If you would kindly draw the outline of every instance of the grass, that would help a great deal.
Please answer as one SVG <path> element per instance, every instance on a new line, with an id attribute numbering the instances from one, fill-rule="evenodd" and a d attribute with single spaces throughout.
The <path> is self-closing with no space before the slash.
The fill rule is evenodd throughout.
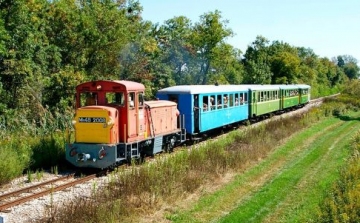
<path id="1" fill-rule="evenodd" d="M 329 150 L 333 145 L 332 140 L 334 136 L 339 136 L 344 139 L 349 129 L 347 125 L 345 125 L 326 133 L 322 135 L 320 139 L 310 145 L 298 156 L 286 163 L 277 173 L 274 177 L 253 194 L 249 198 L 240 205 L 229 215 L 223 218 L 220 222 L 264 222 L 265 220 L 269 222 L 305 222 L 309 216 L 308 214 L 312 212 L 320 199 L 317 195 L 321 195 L 324 188 L 320 187 L 324 182 L 323 180 L 328 178 L 328 175 L 337 173 L 338 166 L 333 163 L 337 161 L 335 158 L 344 158 L 346 152 L 337 150 L 338 154 L 328 154 Z M 283 210 L 283 203 L 290 199 L 295 206 L 291 205 L 291 211 Z M 295 196 L 295 194 L 299 195 L 303 194 L 308 196 L 308 198 Z M 325 166 L 324 162 L 332 165 L 326 168 L 322 168 Z M 293 212 L 289 215 L 280 212 Z M 309 197 L 310 191 L 313 196 Z"/>
<path id="2" fill-rule="evenodd" d="M 351 144 L 352 154 L 350 158 L 346 160 L 346 164 L 340 170 L 340 179 L 336 180 L 330 189 L 331 190 L 326 190 L 325 197 L 319 206 L 320 206 L 320 211 L 317 217 L 313 222 L 325 223 L 328 222 L 360 222 L 360 192 L 359 188 L 360 182 L 360 131 L 357 131 L 354 136 Z"/>

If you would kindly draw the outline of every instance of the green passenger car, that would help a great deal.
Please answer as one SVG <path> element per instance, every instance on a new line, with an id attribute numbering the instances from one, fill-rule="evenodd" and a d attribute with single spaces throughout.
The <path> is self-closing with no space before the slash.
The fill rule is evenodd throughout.
<path id="1" fill-rule="evenodd" d="M 279 85 L 280 89 L 281 99 L 281 110 L 285 110 L 290 108 L 299 106 L 300 104 L 300 91 L 299 86 L 295 85 Z"/>
<path id="2" fill-rule="evenodd" d="M 300 85 L 296 85 L 299 87 L 300 97 L 300 103 L 301 105 L 305 105 L 305 104 L 309 103 L 309 102 L 311 98 L 310 99 L 310 94 L 311 86 L 303 84 L 298 84 Z"/>
<path id="3" fill-rule="evenodd" d="M 248 101 L 250 102 L 249 107 L 249 117 L 252 118 L 258 117 L 278 111 L 281 109 L 280 92 L 280 88 L 279 86 L 269 85 L 248 85 L 249 91 L 250 100 Z"/>

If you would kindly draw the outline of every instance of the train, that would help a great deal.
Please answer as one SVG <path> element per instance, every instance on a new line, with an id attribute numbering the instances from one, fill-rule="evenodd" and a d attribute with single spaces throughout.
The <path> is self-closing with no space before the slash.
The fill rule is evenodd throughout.
<path id="1" fill-rule="evenodd" d="M 305 84 L 273 85 L 182 85 L 161 89 L 157 92 L 155 100 L 146 101 L 144 96 L 145 88 L 144 84 L 126 80 L 98 80 L 79 84 L 76 88 L 75 106 L 76 110 L 72 123 L 74 130 L 74 141 L 65 144 L 66 160 L 75 167 L 100 169 L 113 168 L 123 163 L 130 163 L 134 160 L 141 160 L 145 157 L 154 155 L 163 152 L 170 152 L 176 147 L 190 140 L 195 140 L 208 133 L 224 127 L 236 125 L 251 120 L 262 118 L 271 114 L 301 107 L 309 103 L 311 86 Z"/>

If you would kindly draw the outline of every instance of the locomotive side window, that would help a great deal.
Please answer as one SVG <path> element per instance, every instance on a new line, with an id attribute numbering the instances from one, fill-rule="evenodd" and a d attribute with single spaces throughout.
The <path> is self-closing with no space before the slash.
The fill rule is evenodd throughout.
<path id="1" fill-rule="evenodd" d="M 139 92 L 138 94 L 138 98 L 139 106 L 140 109 L 143 108 L 143 104 L 144 100 L 143 92 Z"/>
<path id="2" fill-rule="evenodd" d="M 135 92 L 132 92 L 128 94 L 128 107 L 133 109 L 135 106 L 135 100 L 134 102 L 135 98 Z"/>

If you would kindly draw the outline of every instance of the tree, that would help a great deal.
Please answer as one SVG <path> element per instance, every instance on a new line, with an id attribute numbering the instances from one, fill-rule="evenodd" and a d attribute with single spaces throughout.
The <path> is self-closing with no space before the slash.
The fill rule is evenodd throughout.
<path id="1" fill-rule="evenodd" d="M 358 65 L 357 64 L 357 59 L 349 55 L 339 55 L 335 60 L 334 58 L 334 62 L 338 64 L 336 65 L 341 68 L 348 78 L 353 79 L 358 79 L 360 76 L 360 69 Z"/>
<path id="2" fill-rule="evenodd" d="M 215 12 L 206 13 L 200 17 L 200 22 L 196 23 L 193 29 L 192 44 L 197 54 L 197 64 L 198 68 L 195 79 L 197 84 L 204 84 L 208 83 L 208 76 L 212 69 L 212 63 L 214 62 L 216 49 L 224 42 L 226 38 L 233 35 L 232 29 L 225 28 L 228 21 L 221 21 L 221 16 L 220 12 L 216 10 Z"/>
<path id="3" fill-rule="evenodd" d="M 4 26 L 4 22 L 2 18 L 0 16 L 0 64 L 4 64 L 4 60 L 6 57 L 7 52 L 6 45 L 6 40 L 7 42 L 10 38 Z M 4 113 L 10 98 L 6 91 L 3 89 L 2 84 L 2 78 L 0 78 L 0 98 L 3 100 L 0 100 L 0 114 L 2 114 Z M 0 68 L 0 72 L 2 72 L 5 70 L 1 69 Z"/>
<path id="4" fill-rule="evenodd" d="M 255 40 L 247 49 L 245 53 L 243 61 L 245 69 L 245 73 L 243 83 L 248 84 L 270 84 L 273 73 L 271 72 L 271 68 L 269 52 L 269 45 L 268 47 L 269 40 L 262 36 L 257 36 Z"/>
<path id="5" fill-rule="evenodd" d="M 46 11 L 50 5 L 46 0 L 30 1 L 17 0 L 17 1 L 4 1 L 0 3 L 1 19 L 4 23 L 4 27 L 9 37 L 5 42 L 6 52 L 2 57 L 0 61 L 0 68 L 2 86 L 6 94 L 5 98 L 8 109 L 19 109 L 23 116 L 31 120 L 39 121 L 44 110 L 42 103 L 43 77 L 48 74 L 51 63 L 56 55 L 56 51 L 53 46 L 49 42 L 46 32 L 49 28 L 49 24 L 46 15 Z"/>
<path id="6" fill-rule="evenodd" d="M 298 82 L 301 83 L 306 83 L 313 86 L 316 82 L 317 75 L 318 71 L 317 70 L 320 65 L 320 61 L 318 57 L 314 52 L 313 50 L 309 48 L 299 47 L 297 49 L 298 55 L 300 59 L 300 69 L 298 77 Z"/>
<path id="7" fill-rule="evenodd" d="M 352 62 L 348 62 L 350 63 L 346 63 L 343 67 L 344 72 L 349 79 L 358 79 L 360 76 L 360 71 L 359 73 L 360 69 L 359 67 L 356 63 Z"/>
<path id="8" fill-rule="evenodd" d="M 191 36 L 192 32 L 191 21 L 187 18 L 183 16 L 175 17 L 166 21 L 155 33 L 156 33 L 155 37 L 158 43 L 159 48 L 161 52 L 160 58 L 160 62 L 165 63 L 168 67 L 172 77 L 176 84 L 188 84 L 191 67 L 193 67 L 196 61 L 196 52 L 194 48 L 191 44 Z"/>
<path id="9" fill-rule="evenodd" d="M 226 43 L 221 43 L 214 51 L 214 57 L 212 65 L 214 72 L 209 73 L 209 83 L 230 84 L 240 84 L 244 75 L 244 68 L 241 61 L 241 51 Z"/>

